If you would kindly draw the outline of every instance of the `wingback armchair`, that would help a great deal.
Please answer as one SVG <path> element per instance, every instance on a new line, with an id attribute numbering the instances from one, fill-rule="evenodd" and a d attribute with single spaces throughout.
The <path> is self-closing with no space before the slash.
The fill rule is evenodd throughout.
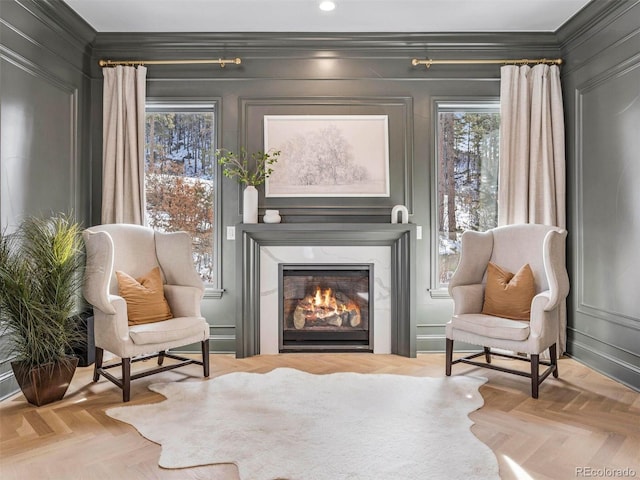
<path id="1" fill-rule="evenodd" d="M 162 233 L 142 226 L 126 224 L 111 224 L 91 227 L 83 232 L 86 249 L 86 266 L 83 290 L 84 297 L 94 307 L 94 319 L 96 358 L 93 381 L 98 381 L 101 374 L 122 389 L 124 403 L 130 400 L 130 381 L 152 374 L 195 363 L 203 366 L 204 377 L 209 377 L 209 325 L 201 315 L 200 304 L 204 290 L 203 284 L 193 265 L 190 236 L 184 232 Z M 142 276 L 158 267 L 160 271 L 162 291 L 170 308 L 170 314 L 160 319 L 150 318 L 139 324 L 132 323 L 127 302 L 119 293 L 118 277 L 124 273 L 131 278 Z M 202 361 L 168 353 L 168 349 L 201 342 Z M 157 357 L 159 366 L 131 375 L 131 362 Z M 103 357 L 104 349 L 121 358 L 120 362 L 103 367 Z M 121 366 L 122 378 L 117 378 L 106 370 Z M 165 356 L 180 362 L 163 365 Z M 143 309 L 143 313 L 153 312 L 155 308 Z"/>
<path id="2" fill-rule="evenodd" d="M 446 376 L 451 375 L 452 364 L 460 362 L 516 374 L 531 378 L 531 397 L 538 398 L 539 385 L 550 373 L 558 377 L 556 344 L 559 332 L 561 310 L 569 290 L 569 282 L 565 264 L 565 248 L 566 230 L 555 227 L 532 224 L 502 226 L 485 232 L 463 232 L 460 262 L 448 286 L 449 292 L 454 302 L 454 314 L 446 326 Z M 508 272 L 518 272 L 524 265 L 529 264 L 533 277 L 533 289 L 529 318 L 514 319 L 483 313 L 489 262 Z M 531 363 L 530 373 L 490 364 L 492 355 L 524 360 Z M 484 347 L 484 351 L 466 356 L 453 361 L 453 350 L 454 340 Z M 541 360 L 539 355 L 549 348 L 549 361 Z M 485 355 L 485 362 L 479 362 L 472 359 Z M 539 373 L 540 363 L 548 367 L 543 373 Z"/>

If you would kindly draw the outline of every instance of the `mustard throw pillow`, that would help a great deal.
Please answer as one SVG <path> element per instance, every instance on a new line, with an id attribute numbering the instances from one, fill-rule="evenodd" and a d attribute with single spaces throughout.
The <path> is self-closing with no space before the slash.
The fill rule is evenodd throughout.
<path id="1" fill-rule="evenodd" d="M 531 302 L 536 293 L 533 274 L 529 264 L 525 264 L 515 275 L 490 262 L 488 268 L 484 302 L 482 312 L 484 314 L 519 320 L 530 320 L 530 312 Z"/>
<path id="2" fill-rule="evenodd" d="M 155 267 L 148 273 L 136 279 L 125 273 L 120 271 L 116 271 L 119 295 L 124 298 L 127 304 L 128 317 L 129 325 L 136 325 L 156 322 L 166 320 L 172 318 L 172 313 L 164 295 L 161 273 L 159 267 Z"/>

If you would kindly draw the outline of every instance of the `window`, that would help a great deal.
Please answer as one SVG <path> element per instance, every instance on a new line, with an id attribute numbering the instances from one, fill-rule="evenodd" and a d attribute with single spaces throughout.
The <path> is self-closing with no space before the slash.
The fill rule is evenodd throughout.
<path id="1" fill-rule="evenodd" d="M 437 289 L 448 283 L 458 263 L 462 233 L 466 230 L 483 231 L 497 227 L 497 201 L 499 145 L 499 103 L 447 103 L 437 103 L 437 220 L 438 224 Z"/>
<path id="2" fill-rule="evenodd" d="M 185 104 L 171 105 L 153 104 L 147 105 L 145 139 L 145 171 L 146 223 L 156 230 L 165 232 L 184 231 L 190 233 L 193 243 L 193 257 L 195 266 L 206 285 L 211 286 L 217 283 L 217 266 L 216 237 L 214 217 L 216 193 L 216 166 L 215 153 L 216 145 L 214 105 L 189 105 Z"/>

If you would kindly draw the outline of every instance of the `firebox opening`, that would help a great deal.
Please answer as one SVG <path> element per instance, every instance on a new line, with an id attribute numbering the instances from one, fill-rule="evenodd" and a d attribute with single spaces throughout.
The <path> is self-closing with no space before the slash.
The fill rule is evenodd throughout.
<path id="1" fill-rule="evenodd" d="M 339 264 L 335 265 L 279 264 L 280 306 L 280 352 L 303 351 L 373 351 L 372 331 L 373 293 L 373 264 Z"/>

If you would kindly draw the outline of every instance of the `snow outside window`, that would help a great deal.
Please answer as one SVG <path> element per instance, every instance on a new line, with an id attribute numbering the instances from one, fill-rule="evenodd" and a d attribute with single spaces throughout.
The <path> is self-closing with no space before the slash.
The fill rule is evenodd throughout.
<path id="1" fill-rule="evenodd" d="M 497 205 L 500 113 L 499 115 L 499 103 L 447 103 L 437 103 L 437 220 L 438 224 L 437 287 L 442 288 L 448 283 L 458 263 L 462 233 L 466 230 L 483 231 L 497 227 Z"/>
<path id="2" fill-rule="evenodd" d="M 156 230 L 164 232 L 185 231 L 190 234 L 193 242 L 193 261 L 205 284 L 215 284 L 217 252 L 215 252 L 214 211 L 216 163 L 215 156 L 216 143 L 214 123 L 215 114 L 213 105 L 183 105 L 169 106 L 156 105 L 147 107 L 145 135 L 145 168 L 146 224 Z"/>

